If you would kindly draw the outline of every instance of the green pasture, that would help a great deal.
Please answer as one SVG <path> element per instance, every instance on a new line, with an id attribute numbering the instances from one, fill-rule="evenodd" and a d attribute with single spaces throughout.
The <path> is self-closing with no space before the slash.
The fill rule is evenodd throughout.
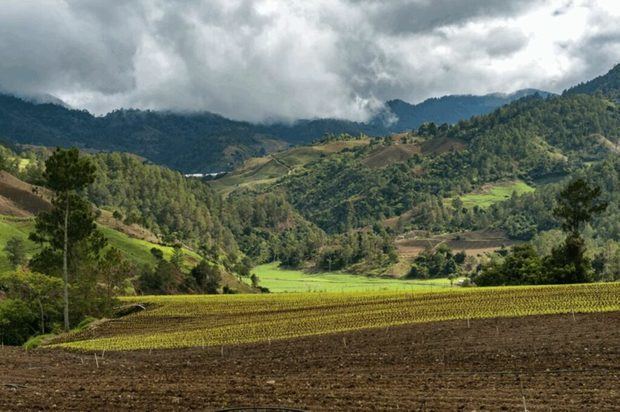
<path id="1" fill-rule="evenodd" d="M 284 269 L 278 267 L 278 263 L 270 263 L 255 267 L 253 271 L 259 278 L 259 285 L 267 288 L 273 293 L 290 292 L 328 292 L 351 291 L 368 291 L 381 290 L 402 291 L 423 289 L 428 290 L 450 288 L 450 283 L 448 279 L 413 280 L 404 280 L 392 278 L 368 277 L 368 276 L 337 272 L 325 273 L 311 273 L 298 270 Z"/>

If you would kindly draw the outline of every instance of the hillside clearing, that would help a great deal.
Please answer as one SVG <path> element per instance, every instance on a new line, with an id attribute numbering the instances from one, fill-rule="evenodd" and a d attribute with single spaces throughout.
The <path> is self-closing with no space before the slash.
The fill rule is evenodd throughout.
<path id="1" fill-rule="evenodd" d="M 126 257 L 130 261 L 139 266 L 146 265 L 154 265 L 156 262 L 150 251 L 153 247 L 160 249 L 164 252 L 164 257 L 169 259 L 172 255 L 173 251 L 172 247 L 155 244 L 144 240 L 133 238 L 123 233 L 105 226 L 99 225 L 100 229 L 109 242 L 110 246 L 115 247 L 121 251 Z M 12 237 L 17 237 L 25 241 L 27 255 L 30 256 L 38 251 L 38 245 L 28 239 L 29 234 L 34 230 L 34 218 L 19 218 L 0 215 L 0 272 L 6 271 L 11 269 L 6 254 L 3 249 L 7 241 Z M 184 264 L 189 267 L 194 265 L 201 259 L 196 253 L 183 248 L 184 257 Z"/>
<path id="2" fill-rule="evenodd" d="M 483 208 L 487 208 L 494 204 L 509 199 L 514 192 L 518 195 L 534 192 L 535 188 L 522 181 L 518 180 L 516 181 L 504 182 L 484 185 L 480 190 L 460 196 L 460 200 L 463 202 L 463 206 L 467 208 L 472 208 L 476 206 Z M 444 202 L 447 205 L 451 205 L 453 198 L 446 198 Z"/>

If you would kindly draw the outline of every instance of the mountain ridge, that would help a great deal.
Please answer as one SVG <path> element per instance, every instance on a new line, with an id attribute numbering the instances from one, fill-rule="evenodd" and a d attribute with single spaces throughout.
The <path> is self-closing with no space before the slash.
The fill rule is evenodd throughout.
<path id="1" fill-rule="evenodd" d="M 399 120 L 395 124 L 387 125 L 381 117 L 392 111 L 387 102 L 385 112 L 364 123 L 338 119 L 301 119 L 291 123 L 254 124 L 249 122 L 232 120 L 211 112 L 181 113 L 133 109 L 119 109 L 102 116 L 95 116 L 87 111 L 74 109 L 52 102 L 40 102 L 12 95 L 0 94 L 0 138 L 16 143 L 49 146 L 72 146 L 99 151 L 123 151 L 135 153 L 157 163 L 188 173 L 218 172 L 231 169 L 246 159 L 284 148 L 290 145 L 307 144 L 328 134 L 348 133 L 354 135 L 364 134 L 372 136 L 381 136 L 417 127 L 424 122 L 453 123 L 496 108 L 510 98 L 475 96 L 445 97 L 437 99 L 443 107 L 434 109 L 433 116 L 415 112 L 433 104 L 426 101 L 417 106 L 406 103 L 406 110 L 395 113 Z M 461 107 L 458 111 L 443 104 L 446 100 L 451 101 L 457 99 Z M 482 106 L 475 102 L 483 98 L 490 102 Z"/>

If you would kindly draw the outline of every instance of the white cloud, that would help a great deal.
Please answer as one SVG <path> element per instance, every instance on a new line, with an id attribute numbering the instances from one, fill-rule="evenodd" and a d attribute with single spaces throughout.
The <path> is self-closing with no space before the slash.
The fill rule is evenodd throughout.
<path id="1" fill-rule="evenodd" d="M 436 95 L 516 90 L 523 87 L 539 87 L 557 91 L 606 71 L 620 60 L 620 3 L 615 0 L 570 1 L 402 0 L 383 2 L 372 0 L 254 1 L 234 0 L 41 0 L 3 0 L 0 4 L 0 88 L 24 94 L 51 93 L 73 105 L 102 114 L 119 106 L 187 111 L 208 110 L 236 119 L 255 120 L 336 117 L 363 120 L 387 99 L 398 98 L 414 102 Z"/>

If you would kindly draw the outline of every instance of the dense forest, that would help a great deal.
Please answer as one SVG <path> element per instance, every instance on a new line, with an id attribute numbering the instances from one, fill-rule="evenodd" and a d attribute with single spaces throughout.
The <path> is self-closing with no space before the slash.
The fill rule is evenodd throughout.
<path id="1" fill-rule="evenodd" d="M 130 154 L 98 153 L 90 155 L 96 169 L 94 181 L 84 193 L 97 207 L 108 209 L 127 224 L 136 223 L 150 229 L 166 244 L 181 243 L 196 250 L 229 256 L 234 263 L 246 255 L 254 264 L 276 260 L 290 266 L 302 266 L 309 262 L 320 268 L 350 268 L 359 265 L 361 270 L 388 265 L 396 260 L 391 239 L 401 232 L 423 229 L 435 233 L 467 231 L 488 228 L 499 229 L 515 240 L 531 240 L 539 233 L 559 227 L 550 210 L 564 181 L 582 176 L 603 188 L 603 195 L 611 206 L 591 223 L 599 238 L 617 241 L 618 145 L 620 137 L 620 109 L 613 99 L 613 88 L 619 72 L 617 67 L 607 75 L 580 86 L 593 95 L 568 92 L 561 96 L 535 94 L 521 98 L 488 114 L 461 121 L 454 125 L 426 123 L 413 132 L 382 138 L 371 138 L 336 152 L 326 152 L 300 167 L 289 170 L 270 184 L 248 188 L 239 187 L 226 194 L 219 193 L 209 182 L 185 178 L 179 173 Z M 465 207 L 459 197 L 490 184 L 514 179 L 532 184 L 536 192 L 513 196 L 489 207 Z M 3 167 L 31 182 L 41 181 L 44 153 L 13 147 L 32 160 L 26 167 L 18 167 L 14 158 L 6 154 L 2 157 Z M 107 120 L 141 118 L 166 123 L 156 113 L 129 112 L 111 114 Z M 330 134 L 317 142 L 357 139 L 349 135 Z M 388 219 L 399 219 L 396 226 L 385 224 Z M 88 113 L 71 113 L 87 121 Z M 52 111 L 61 108 L 39 105 Z"/>
<path id="2" fill-rule="evenodd" d="M 418 105 L 388 102 L 384 110 L 366 123 L 335 119 L 310 119 L 287 123 L 254 124 L 241 121 L 234 121 L 209 112 L 179 113 L 133 110 L 118 110 L 103 116 L 94 116 L 85 111 L 73 110 L 63 105 L 50 103 L 39 104 L 8 95 L 0 94 L 0 137 L 17 143 L 67 147 L 74 146 L 84 149 L 129 152 L 137 154 L 151 161 L 188 173 L 219 172 L 229 170 L 248 158 L 277 150 L 292 144 L 307 144 L 329 133 L 367 134 L 377 136 L 405 130 L 428 121 L 435 121 L 452 123 L 476 114 L 486 113 L 504 104 L 536 91 L 526 90 L 504 96 L 495 95 L 479 96 L 450 96 L 440 99 L 430 99 Z"/>

